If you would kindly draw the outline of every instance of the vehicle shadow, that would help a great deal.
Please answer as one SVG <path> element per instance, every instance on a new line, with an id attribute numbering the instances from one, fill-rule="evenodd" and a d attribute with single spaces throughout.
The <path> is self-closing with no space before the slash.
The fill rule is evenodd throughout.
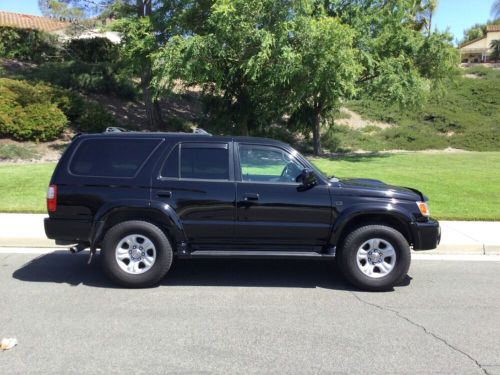
<path id="1" fill-rule="evenodd" d="M 195 259 L 191 260 L 175 260 L 170 271 L 158 286 L 208 286 L 261 287 L 319 288 L 352 291 L 357 290 L 345 281 L 341 274 L 335 268 L 334 262 L 327 261 L 274 259 Z M 117 288 L 117 286 L 107 279 L 100 265 L 99 255 L 97 255 L 91 264 L 87 266 L 88 254 L 69 255 L 67 252 L 58 251 L 40 256 L 27 263 L 13 273 L 15 279 L 27 282 L 56 283 L 62 283 L 74 286 L 82 285 L 106 288 Z M 410 277 L 401 285 L 409 285 Z"/>

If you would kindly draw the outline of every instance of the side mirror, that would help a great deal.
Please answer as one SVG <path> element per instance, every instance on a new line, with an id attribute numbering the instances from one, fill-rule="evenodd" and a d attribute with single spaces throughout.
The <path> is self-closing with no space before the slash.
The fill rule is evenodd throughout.
<path id="1" fill-rule="evenodd" d="M 297 178 L 296 181 L 301 183 L 303 188 L 309 188 L 317 184 L 317 178 L 313 170 L 308 168 L 304 168 L 301 173 Z"/>

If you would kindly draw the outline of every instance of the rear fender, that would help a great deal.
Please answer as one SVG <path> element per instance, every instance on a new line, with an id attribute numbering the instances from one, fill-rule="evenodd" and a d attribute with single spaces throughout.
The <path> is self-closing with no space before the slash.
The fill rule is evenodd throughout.
<path id="1" fill-rule="evenodd" d="M 172 245 L 176 244 L 187 243 L 187 238 L 181 222 L 174 209 L 169 205 L 163 202 L 144 200 L 118 200 L 107 203 L 100 208 L 94 217 L 91 233 L 91 248 L 95 248 L 102 240 L 105 232 L 108 228 L 121 221 L 128 220 L 138 220 L 136 219 L 150 220 L 161 227 L 161 229 L 165 230 L 173 243 Z"/>

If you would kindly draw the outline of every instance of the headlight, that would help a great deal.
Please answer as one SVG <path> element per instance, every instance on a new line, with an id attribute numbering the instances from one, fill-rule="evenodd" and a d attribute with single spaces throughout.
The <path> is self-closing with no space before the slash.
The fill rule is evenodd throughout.
<path id="1" fill-rule="evenodd" d="M 418 201 L 416 203 L 418 207 L 421 214 L 426 217 L 429 217 L 430 213 L 428 205 L 426 202 Z"/>

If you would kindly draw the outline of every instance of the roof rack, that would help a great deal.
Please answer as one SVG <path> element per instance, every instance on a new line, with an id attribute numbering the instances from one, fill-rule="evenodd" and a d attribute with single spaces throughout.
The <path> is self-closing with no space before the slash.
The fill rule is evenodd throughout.
<path id="1" fill-rule="evenodd" d="M 113 133 L 122 132 L 126 132 L 129 131 L 125 129 L 120 127 L 107 127 L 104 132 L 105 133 Z"/>
<path id="2" fill-rule="evenodd" d="M 201 128 L 195 128 L 193 131 L 194 134 L 206 135 L 210 135 L 211 136 L 212 134 L 208 132 Z"/>

